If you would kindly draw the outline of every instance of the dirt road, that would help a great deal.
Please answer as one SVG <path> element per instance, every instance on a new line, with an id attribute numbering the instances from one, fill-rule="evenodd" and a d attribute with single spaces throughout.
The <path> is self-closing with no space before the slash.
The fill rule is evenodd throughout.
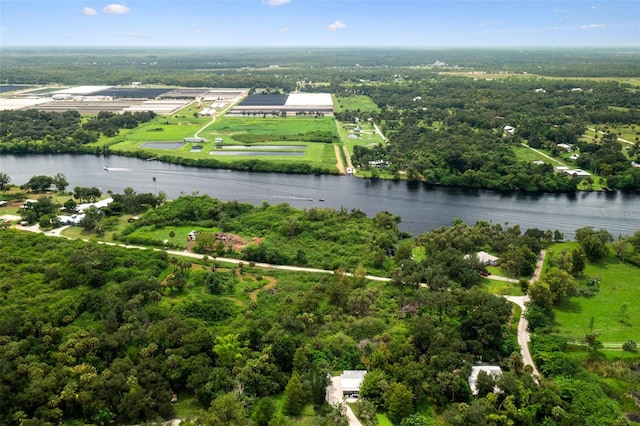
<path id="1" fill-rule="evenodd" d="M 339 146 L 334 144 L 334 149 L 336 160 L 336 166 L 340 172 L 342 174 L 346 174 L 346 170 L 343 161 L 340 148 Z"/>
<path id="2" fill-rule="evenodd" d="M 525 296 L 504 296 L 507 300 L 520 306 L 521 310 L 521 316 L 519 320 L 517 334 L 517 339 L 521 349 L 521 354 L 524 365 L 530 365 L 533 370 L 534 379 L 541 376 L 535 365 L 529 349 L 530 335 L 528 328 L 528 322 L 525 317 L 526 309 L 526 303 L 530 301 L 529 295 Z M 530 280 L 531 283 L 536 282 L 540 277 L 546 254 L 546 250 L 541 250 L 537 259 L 536 268 L 532 277 Z"/>

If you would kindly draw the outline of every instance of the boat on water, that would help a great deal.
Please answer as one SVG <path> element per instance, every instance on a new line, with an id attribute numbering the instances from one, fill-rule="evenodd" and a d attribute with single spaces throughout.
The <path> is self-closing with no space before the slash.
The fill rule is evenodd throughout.
<path id="1" fill-rule="evenodd" d="M 109 170 L 108 166 L 104 166 L 104 170 L 109 171 Z"/>

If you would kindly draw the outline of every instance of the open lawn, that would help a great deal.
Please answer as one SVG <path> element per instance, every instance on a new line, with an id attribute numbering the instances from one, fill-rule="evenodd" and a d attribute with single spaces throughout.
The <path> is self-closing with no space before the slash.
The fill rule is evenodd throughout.
<path id="1" fill-rule="evenodd" d="M 301 117 L 274 118 L 270 117 L 218 117 L 216 121 L 202 131 L 199 135 L 208 141 L 204 143 L 185 143 L 181 145 L 168 144 L 145 147 L 144 144 L 150 142 L 169 142 L 180 143 L 187 137 L 192 137 L 212 119 L 208 118 L 197 118 L 179 113 L 179 115 L 168 117 L 159 117 L 150 122 L 130 131 L 123 130 L 117 137 L 100 140 L 100 145 L 109 145 L 113 151 L 143 151 L 159 156 L 171 156 L 194 159 L 213 159 L 224 162 L 253 159 L 272 162 L 289 163 L 310 163 L 315 166 L 331 168 L 335 165 L 335 156 L 325 148 L 339 140 L 334 118 L 330 117 L 307 118 Z M 216 138 L 222 138 L 224 149 L 217 149 Z M 193 150 L 194 146 L 200 149 Z"/>
<path id="2" fill-rule="evenodd" d="M 372 111 L 379 112 L 380 110 L 379 106 L 369 97 L 365 95 L 356 95 L 347 97 L 343 97 L 332 95 L 334 106 L 335 112 L 352 111 Z"/>
<path id="3" fill-rule="evenodd" d="M 313 139 L 313 135 L 325 134 L 330 137 L 334 135 L 333 118 L 329 117 L 308 118 L 300 117 L 265 117 L 226 117 L 220 118 L 200 135 L 211 140 L 220 137 L 224 138 L 224 143 L 237 143 L 242 144 L 247 143 L 270 142 L 297 139 L 307 135 Z"/>
<path id="4" fill-rule="evenodd" d="M 486 291 L 493 294 L 498 295 L 508 295 L 519 296 L 523 295 L 522 289 L 518 283 L 513 283 L 501 281 L 493 280 L 486 278 L 482 278 L 482 288 Z"/>
<path id="5" fill-rule="evenodd" d="M 582 341 L 589 330 L 590 319 L 594 318 L 594 331 L 599 333 L 601 342 L 623 342 L 629 339 L 640 340 L 640 274 L 640 268 L 627 264 L 623 264 L 616 257 L 610 256 L 599 262 L 587 264 L 584 275 L 589 278 L 600 277 L 600 292 L 592 298 L 574 297 L 555 309 L 556 322 L 560 329 L 560 333 L 571 340 Z M 623 309 L 626 309 L 625 319 L 621 322 Z"/>
<path id="6" fill-rule="evenodd" d="M 555 167 L 556 166 L 562 165 L 560 160 L 557 162 L 555 162 L 537 152 L 532 149 L 519 145 L 512 147 L 512 150 L 515 154 L 517 158 L 523 161 L 528 162 L 532 162 L 538 160 L 544 161 L 546 163 L 550 164 Z"/>

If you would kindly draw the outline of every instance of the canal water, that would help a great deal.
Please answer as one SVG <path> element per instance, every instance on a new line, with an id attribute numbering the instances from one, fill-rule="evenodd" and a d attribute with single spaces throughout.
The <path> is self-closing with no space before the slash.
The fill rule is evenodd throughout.
<path id="1" fill-rule="evenodd" d="M 35 175 L 53 175 L 59 172 L 64 174 L 69 182 L 69 189 L 78 186 L 96 186 L 105 191 L 122 192 L 125 187 L 132 187 L 138 192 L 164 191 L 171 199 L 183 194 L 207 194 L 223 200 L 236 200 L 258 204 L 264 201 L 274 204 L 286 202 L 297 208 L 324 207 L 353 209 L 358 208 L 371 216 L 381 211 L 387 211 L 402 218 L 400 228 L 415 235 L 442 226 L 449 226 L 456 217 L 470 224 L 480 221 L 512 225 L 520 224 L 522 228 L 558 229 L 571 238 L 576 228 L 587 226 L 606 229 L 614 235 L 629 235 L 640 229 L 640 195 L 618 193 L 582 192 L 571 194 L 537 194 L 431 187 L 416 183 L 365 180 L 350 176 L 322 176 L 240 172 L 194 168 L 118 156 L 65 155 L 0 155 L 0 171 L 9 174 L 12 184 L 23 184 Z"/>

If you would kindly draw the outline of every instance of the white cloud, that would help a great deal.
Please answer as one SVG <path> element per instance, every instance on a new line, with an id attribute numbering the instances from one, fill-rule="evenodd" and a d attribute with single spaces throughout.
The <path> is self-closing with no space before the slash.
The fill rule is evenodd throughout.
<path id="1" fill-rule="evenodd" d="M 121 4 L 108 4 L 102 11 L 106 14 L 125 14 L 129 12 L 130 8 Z"/>
<path id="2" fill-rule="evenodd" d="M 204 30 L 200 28 L 195 28 L 190 31 L 194 34 L 198 34 L 199 35 L 204 33 Z"/>
<path id="3" fill-rule="evenodd" d="M 95 9 L 88 7 L 84 7 L 82 11 L 82 14 L 86 16 L 94 16 L 98 14 L 98 13 Z"/>
<path id="4" fill-rule="evenodd" d="M 128 32 L 124 33 L 124 35 L 125 38 L 146 38 L 146 36 L 144 34 L 132 32 Z"/>
<path id="5" fill-rule="evenodd" d="M 597 9 L 597 6 L 596 5 L 592 5 L 590 8 L 593 10 Z"/>
<path id="6" fill-rule="evenodd" d="M 335 22 L 326 26 L 326 29 L 329 31 L 334 31 L 347 28 L 346 24 L 338 20 L 335 21 Z"/>
<path id="7" fill-rule="evenodd" d="M 262 0 L 261 3 L 268 6 L 272 7 L 276 7 L 285 5 L 290 3 L 291 0 Z"/>
<path id="8" fill-rule="evenodd" d="M 281 29 L 278 31 L 281 33 L 287 33 L 289 32 L 289 28 L 287 27 L 285 27 Z"/>
<path id="9" fill-rule="evenodd" d="M 588 25 L 582 25 L 580 28 L 584 30 L 595 29 L 601 29 L 606 28 L 606 25 L 604 24 L 590 24 Z"/>

